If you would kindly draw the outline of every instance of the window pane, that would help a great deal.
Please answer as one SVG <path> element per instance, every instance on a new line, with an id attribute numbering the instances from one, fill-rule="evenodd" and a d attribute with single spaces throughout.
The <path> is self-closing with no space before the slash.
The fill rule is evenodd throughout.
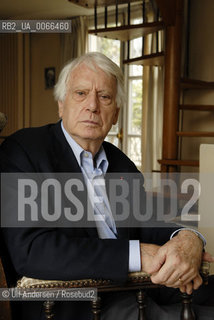
<path id="1" fill-rule="evenodd" d="M 141 138 L 139 137 L 129 137 L 128 140 L 128 155 L 138 168 L 142 167 L 141 166 Z"/>
<path id="2" fill-rule="evenodd" d="M 120 41 L 118 40 L 109 39 L 101 37 L 90 35 L 89 36 L 89 51 L 96 51 L 100 52 L 104 54 L 112 60 L 117 64 L 120 65 Z"/>
<path id="3" fill-rule="evenodd" d="M 105 141 L 109 142 L 113 144 L 118 147 L 118 145 L 119 139 L 115 136 L 108 135 L 105 139 Z"/>
<path id="4" fill-rule="evenodd" d="M 118 122 L 114 125 L 113 125 L 110 131 L 110 133 L 117 134 L 119 131 L 119 126 Z"/>
<path id="5" fill-rule="evenodd" d="M 129 134 L 141 134 L 142 118 L 142 81 L 143 80 L 140 79 L 136 80 L 130 80 L 129 83 L 129 119 L 128 117 L 129 123 Z"/>
<path id="6" fill-rule="evenodd" d="M 129 68 L 129 75 L 132 76 L 142 76 L 143 72 L 143 67 L 140 65 L 130 65 Z"/>
<path id="7" fill-rule="evenodd" d="M 100 37 L 98 37 L 98 46 L 101 52 L 106 55 L 117 64 L 120 65 L 120 41 L 118 40 L 109 39 Z"/>
<path id="8" fill-rule="evenodd" d="M 143 18 L 142 17 L 137 19 L 136 18 L 132 19 L 131 20 L 131 24 L 139 24 L 143 23 Z"/>
<path id="9" fill-rule="evenodd" d="M 133 58 L 137 57 L 142 56 L 142 37 L 135 39 L 130 41 L 130 57 Z"/>
<path id="10" fill-rule="evenodd" d="M 88 48 L 90 52 L 93 52 L 98 51 L 97 46 L 97 36 L 93 35 L 88 35 L 88 41 L 89 39 L 88 44 Z"/>

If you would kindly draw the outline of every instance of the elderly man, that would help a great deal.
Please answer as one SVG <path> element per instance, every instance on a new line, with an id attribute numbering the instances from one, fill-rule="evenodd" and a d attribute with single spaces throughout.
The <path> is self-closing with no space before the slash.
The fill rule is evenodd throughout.
<path id="1" fill-rule="evenodd" d="M 94 214 L 105 218 L 98 221 L 95 228 L 57 228 L 54 224 L 53 228 L 2 228 L 3 236 L 12 267 L 17 278 L 23 275 L 41 279 L 59 279 L 63 280 L 87 278 L 100 278 L 124 281 L 127 277 L 129 271 L 138 271 L 143 270 L 151 274 L 152 282 L 179 289 L 184 292 L 191 293 L 193 289 L 198 289 L 202 282 L 199 272 L 202 256 L 204 242 L 201 236 L 190 230 L 180 230 L 169 240 L 176 228 L 144 228 L 143 233 L 139 232 L 139 228 L 117 228 L 104 184 L 101 193 L 104 205 L 100 208 L 94 206 Z M 135 165 L 117 148 L 104 140 L 112 126 L 117 122 L 119 111 L 124 99 L 122 74 L 120 70 L 110 59 L 99 53 L 88 53 L 67 64 L 62 71 L 55 89 L 55 96 L 58 101 L 60 122 L 37 128 L 24 129 L 19 131 L 7 138 L 1 147 L 1 171 L 5 172 L 54 173 L 81 173 L 85 182 L 90 181 L 87 185 L 87 194 L 93 187 L 93 181 L 98 177 L 104 181 L 106 173 L 139 173 Z M 177 302 L 177 289 L 165 288 L 150 294 L 147 311 L 151 319 L 179 319 L 179 311 L 168 304 Z M 136 319 L 136 313 L 135 302 L 132 294 L 104 296 L 102 319 Z M 56 319 L 63 320 L 85 320 L 91 318 L 89 302 L 57 302 L 56 307 Z M 42 319 L 42 305 L 38 302 L 25 302 L 19 310 L 19 319 Z M 214 319 L 214 313 L 211 309 L 211 316 L 204 315 L 201 319 Z M 207 253 L 203 258 L 209 261 L 214 259 Z"/>

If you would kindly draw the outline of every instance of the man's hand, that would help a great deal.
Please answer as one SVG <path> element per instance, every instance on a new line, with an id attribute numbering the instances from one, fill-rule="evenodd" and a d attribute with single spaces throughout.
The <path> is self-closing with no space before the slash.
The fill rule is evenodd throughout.
<path id="1" fill-rule="evenodd" d="M 203 261 L 213 263 L 214 261 L 214 257 L 208 252 L 203 252 L 202 259 Z"/>
<path id="2" fill-rule="evenodd" d="M 155 269 L 154 262 L 154 258 L 158 251 L 160 247 L 160 246 L 152 244 L 141 243 L 140 245 L 141 255 L 141 267 L 142 271 L 143 271 L 150 274 L 150 271 Z M 156 270 L 158 271 L 159 269 L 159 265 L 157 262 L 157 266 Z"/>
<path id="3" fill-rule="evenodd" d="M 203 261 L 207 262 L 212 263 L 214 262 L 214 258 L 211 254 L 207 252 L 203 252 L 202 258 L 202 262 Z M 190 284 L 187 284 L 187 286 L 182 286 L 179 288 L 181 292 L 185 292 L 189 293 L 188 287 L 190 287 Z M 190 292 L 191 294 L 191 289 Z M 195 287 L 194 288 L 195 290 Z"/>
<path id="4" fill-rule="evenodd" d="M 199 269 L 201 264 L 203 244 L 201 240 L 193 232 L 186 230 L 182 230 L 176 236 L 161 247 L 150 245 L 142 244 L 141 250 L 142 260 L 142 269 L 151 275 L 151 279 L 153 283 L 162 284 L 169 287 L 180 288 L 188 293 L 191 293 L 193 288 L 196 289 L 202 284 L 202 280 L 199 274 Z"/>

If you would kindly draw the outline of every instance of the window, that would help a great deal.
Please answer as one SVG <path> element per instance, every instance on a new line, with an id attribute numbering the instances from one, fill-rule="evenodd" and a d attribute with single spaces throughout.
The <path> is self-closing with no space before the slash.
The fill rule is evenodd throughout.
<path id="1" fill-rule="evenodd" d="M 120 45 L 121 45 L 120 41 L 116 40 L 109 39 L 92 35 L 89 35 L 89 51 L 98 51 L 104 54 L 114 61 L 118 66 L 121 66 L 121 50 Z M 120 139 L 118 139 L 118 133 L 121 132 L 122 125 L 121 122 L 122 116 L 122 112 L 120 112 L 120 116 L 117 124 L 113 126 L 111 130 L 105 140 L 112 143 L 113 144 L 122 149 L 122 144 Z"/>
<path id="2" fill-rule="evenodd" d="M 127 102 L 120 112 L 120 117 L 117 125 L 113 126 L 106 139 L 108 141 L 119 147 L 124 152 L 133 160 L 138 168 L 141 169 L 141 143 L 142 111 L 142 74 L 143 70 L 142 66 L 132 65 L 128 66 L 124 66 L 126 97 Z M 124 55 L 122 51 L 123 47 L 119 41 L 91 35 L 89 35 L 89 51 L 99 51 L 106 55 L 121 67 L 121 59 Z M 130 41 L 130 57 L 139 56 L 142 49 L 142 39 L 141 38 Z"/>
<path id="3" fill-rule="evenodd" d="M 126 153 L 135 163 L 137 167 L 141 168 L 141 137 L 142 129 L 141 131 L 142 125 L 142 66 L 128 66 L 128 95 L 127 118 L 127 135 L 126 137 L 127 141 L 126 145 L 127 149 L 126 148 Z"/>
<path id="4" fill-rule="evenodd" d="M 89 51 L 98 51 L 106 55 L 117 64 L 120 66 L 120 41 L 106 38 L 96 36 L 92 35 L 89 35 Z"/>

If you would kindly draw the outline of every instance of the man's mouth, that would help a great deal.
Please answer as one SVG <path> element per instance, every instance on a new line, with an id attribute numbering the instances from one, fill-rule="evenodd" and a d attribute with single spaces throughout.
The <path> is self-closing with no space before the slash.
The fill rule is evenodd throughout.
<path id="1" fill-rule="evenodd" d="M 98 122 L 90 120 L 84 120 L 86 121 L 82 121 L 83 123 L 91 125 L 97 125 L 98 127 L 99 123 Z"/>

